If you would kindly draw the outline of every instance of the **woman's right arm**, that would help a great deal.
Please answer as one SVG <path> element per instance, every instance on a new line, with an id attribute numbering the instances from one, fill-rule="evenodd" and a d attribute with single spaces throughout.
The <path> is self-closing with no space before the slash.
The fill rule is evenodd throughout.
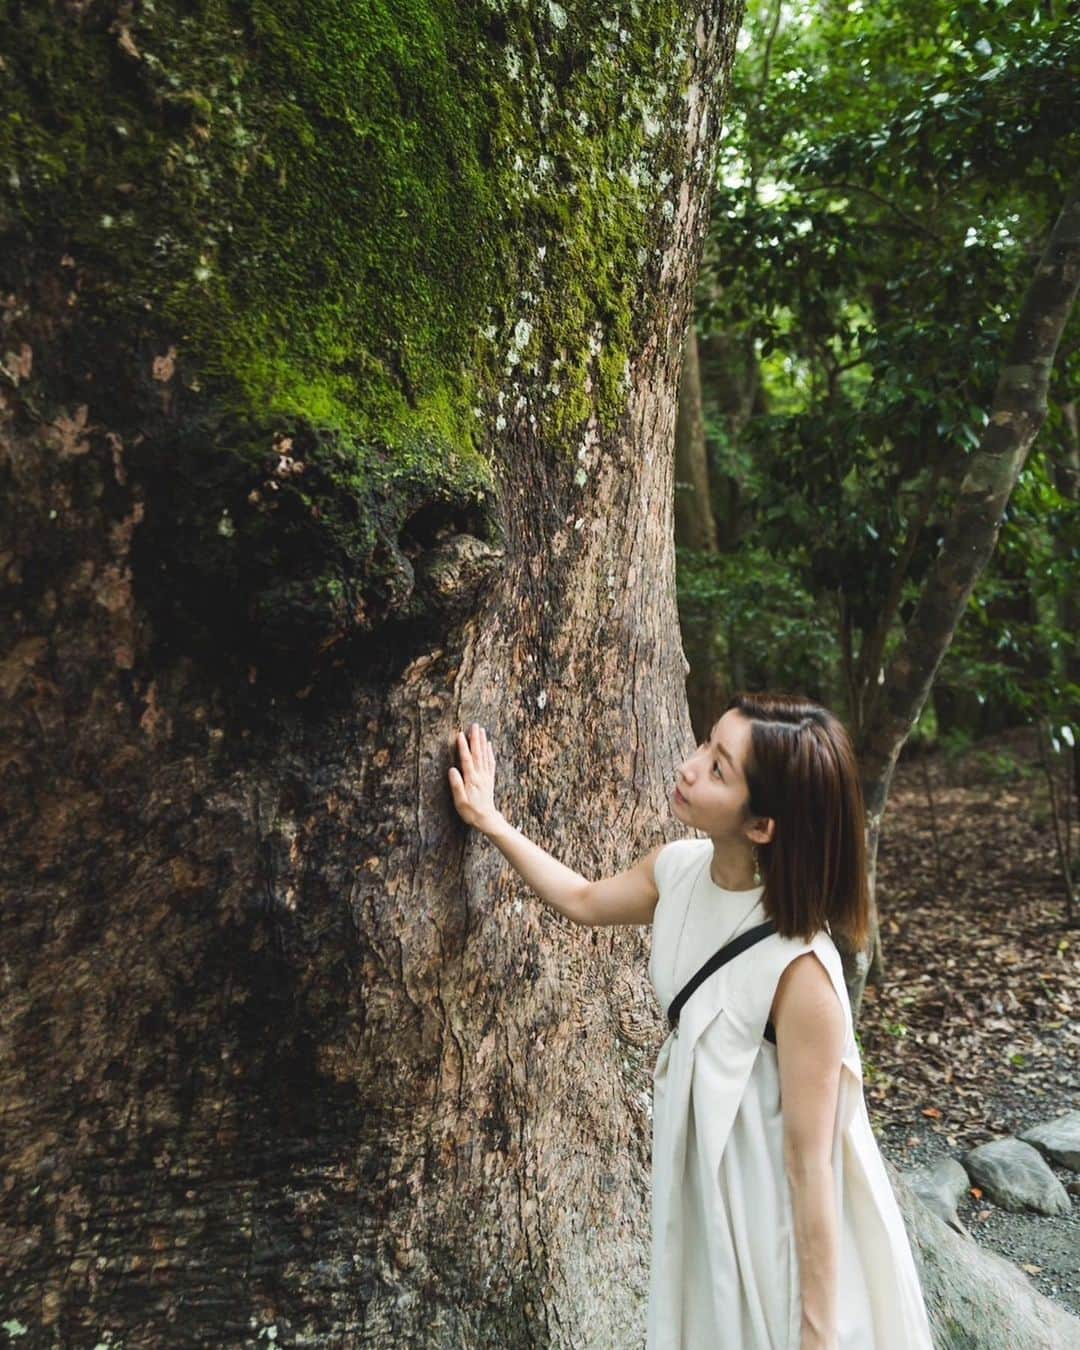
<path id="1" fill-rule="evenodd" d="M 457 734 L 457 746 L 462 768 L 450 767 L 449 776 L 455 806 L 464 821 L 488 836 L 526 882 L 545 903 L 574 922 L 589 926 L 620 924 L 650 925 L 658 896 L 653 865 L 661 846 L 657 846 L 622 873 L 593 883 L 557 860 L 509 823 L 493 803 L 495 758 L 484 729 L 475 723 L 470 727 L 468 739 L 462 731 Z"/>

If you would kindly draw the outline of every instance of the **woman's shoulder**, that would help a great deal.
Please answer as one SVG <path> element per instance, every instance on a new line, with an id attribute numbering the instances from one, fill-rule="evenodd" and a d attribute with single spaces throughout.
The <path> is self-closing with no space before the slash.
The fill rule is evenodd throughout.
<path id="1" fill-rule="evenodd" d="M 808 939 L 801 936 L 785 937 L 777 932 L 772 939 L 772 949 L 781 967 L 785 966 L 796 957 L 810 951 L 814 951 L 829 969 L 842 972 L 842 959 L 838 948 L 827 926 L 818 930 Z"/>
<path id="2" fill-rule="evenodd" d="M 661 849 L 654 862 L 654 874 L 659 892 L 678 884 L 712 851 L 712 841 L 709 837 L 701 838 L 693 837 L 670 841 Z"/>

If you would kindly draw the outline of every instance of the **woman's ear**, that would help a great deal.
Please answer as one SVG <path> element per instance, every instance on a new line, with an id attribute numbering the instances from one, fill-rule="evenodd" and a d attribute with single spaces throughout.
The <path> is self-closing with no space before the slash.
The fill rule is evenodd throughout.
<path id="1" fill-rule="evenodd" d="M 764 844 L 772 842 L 775 832 L 775 820 L 771 818 L 758 818 L 746 831 L 748 837 L 754 844 Z"/>

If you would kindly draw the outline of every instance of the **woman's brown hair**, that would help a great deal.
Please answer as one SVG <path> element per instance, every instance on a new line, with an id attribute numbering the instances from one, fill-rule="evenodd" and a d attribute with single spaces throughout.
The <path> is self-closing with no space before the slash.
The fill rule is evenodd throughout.
<path id="1" fill-rule="evenodd" d="M 869 934 L 869 907 L 864 802 L 856 759 L 848 733 L 840 720 L 822 705 L 797 695 L 741 692 L 732 696 L 725 710 L 735 708 L 751 722 L 751 737 L 744 770 L 749 789 L 748 813 L 776 820 L 772 842 L 759 846 L 764 885 L 763 906 L 781 935 L 809 940 L 828 923 L 830 932 L 857 951 L 865 947 Z"/>

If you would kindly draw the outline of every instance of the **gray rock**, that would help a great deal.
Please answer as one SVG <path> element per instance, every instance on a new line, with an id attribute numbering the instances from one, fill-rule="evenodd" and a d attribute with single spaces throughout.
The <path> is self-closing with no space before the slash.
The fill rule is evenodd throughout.
<path id="1" fill-rule="evenodd" d="M 1071 1203 L 1065 1189 L 1038 1151 L 1029 1144 L 1015 1138 L 1007 1138 L 980 1145 L 964 1154 L 961 1161 L 972 1181 L 983 1189 L 991 1200 L 1003 1208 L 1018 1212 L 1028 1210 L 1049 1215 L 1071 1214 Z"/>
<path id="2" fill-rule="evenodd" d="M 968 1192 L 970 1181 L 964 1168 L 955 1158 L 947 1156 L 904 1173 L 904 1178 L 921 1201 L 955 1231 L 970 1238 L 970 1233 L 958 1216 L 956 1210 L 960 1201 Z"/>
<path id="3" fill-rule="evenodd" d="M 905 1178 L 887 1163 L 886 1169 L 901 1208 L 927 1306 L 934 1350 L 1065 1350 L 1080 1346 L 1080 1321 L 1037 1289 L 1029 1277 L 1007 1258 L 957 1234 L 923 1204 L 917 1202 Z M 1002 1212 L 995 1217 L 1025 1228 L 1035 1225 Z"/>
<path id="4" fill-rule="evenodd" d="M 1074 1171 L 1080 1171 L 1080 1110 L 1074 1110 L 1025 1130 L 1019 1134 L 1018 1138 L 1032 1144 L 1048 1159 Z"/>

